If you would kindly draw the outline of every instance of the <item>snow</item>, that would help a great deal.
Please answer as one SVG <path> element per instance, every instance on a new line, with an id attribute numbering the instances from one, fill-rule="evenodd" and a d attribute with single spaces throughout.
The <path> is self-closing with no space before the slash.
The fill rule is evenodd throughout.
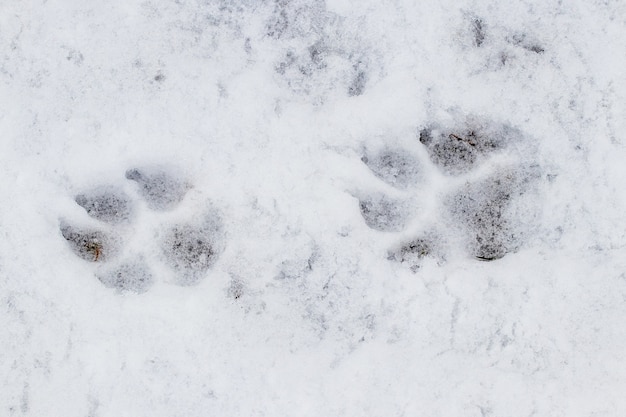
<path id="1" fill-rule="evenodd" d="M 13 416 L 454 416 L 620 416 L 626 414 L 626 326 L 626 220 L 625 166 L 626 94 L 626 6 L 623 1 L 511 2 L 492 1 L 210 0 L 80 2 L 4 0 L 0 6 L 0 359 L 0 415 Z M 420 136 L 431 129 L 432 143 Z"/>

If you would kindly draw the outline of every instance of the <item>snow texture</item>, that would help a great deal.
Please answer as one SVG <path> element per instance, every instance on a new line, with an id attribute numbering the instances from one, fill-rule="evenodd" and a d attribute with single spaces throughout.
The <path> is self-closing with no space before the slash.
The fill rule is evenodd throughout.
<path id="1" fill-rule="evenodd" d="M 318 0 L 34 1 L 3 0 L 0 5 L 0 312 L 0 415 L 85 417 L 266 416 L 626 416 L 626 192 L 626 107 L 626 3 L 616 0 L 499 2 L 492 0 L 430 1 Z"/>

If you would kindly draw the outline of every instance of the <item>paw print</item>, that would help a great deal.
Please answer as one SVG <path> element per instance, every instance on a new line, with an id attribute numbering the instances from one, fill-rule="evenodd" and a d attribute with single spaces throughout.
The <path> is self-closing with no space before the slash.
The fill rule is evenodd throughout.
<path id="1" fill-rule="evenodd" d="M 360 158 L 375 178 L 394 188 L 393 196 L 372 192 L 359 199 L 360 212 L 367 227 L 379 231 L 405 236 L 415 212 L 413 202 L 423 198 L 437 198 L 436 212 L 426 224 L 410 228 L 420 230 L 412 240 L 401 241 L 389 253 L 388 259 L 398 261 L 416 271 L 425 257 L 432 257 L 443 263 L 453 246 L 460 246 L 463 252 L 479 260 L 493 261 L 519 249 L 527 239 L 538 214 L 534 198 L 534 184 L 540 176 L 538 166 L 532 163 L 533 153 L 531 144 L 519 130 L 478 117 L 467 117 L 462 122 L 450 124 L 434 123 L 419 129 L 413 150 L 387 149 Z M 424 187 L 418 187 L 429 180 L 436 176 L 441 187 L 429 196 L 423 195 Z"/>
<path id="2" fill-rule="evenodd" d="M 199 213 L 192 219 L 181 218 L 178 208 L 185 205 L 186 196 L 193 185 L 172 170 L 158 167 L 130 168 L 119 185 L 98 186 L 77 194 L 74 200 L 83 213 L 76 214 L 72 223 L 65 219 L 60 220 L 60 233 L 74 254 L 79 258 L 94 265 L 94 273 L 104 286 L 122 291 L 145 293 L 155 282 L 155 272 L 168 276 L 178 285 L 194 285 L 205 277 L 208 271 L 216 262 L 222 249 L 222 228 L 220 217 L 214 209 L 209 209 L 205 214 Z M 146 218 L 152 219 L 149 223 L 144 222 Z"/>

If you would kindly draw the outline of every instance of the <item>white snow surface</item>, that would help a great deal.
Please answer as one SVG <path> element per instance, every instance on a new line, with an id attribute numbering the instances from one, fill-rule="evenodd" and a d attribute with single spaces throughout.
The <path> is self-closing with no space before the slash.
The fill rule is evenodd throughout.
<path id="1" fill-rule="evenodd" d="M 202 0 L 90 1 L 64 0 L 1 0 L 0 5 L 0 323 L 0 416 L 130 416 L 626 416 L 626 152 L 623 134 L 626 130 L 626 4 L 623 0 L 553 1 Z M 419 138 L 422 129 L 456 129 L 508 129 L 510 142 L 460 173 L 445 172 Z M 485 181 L 512 178 L 527 185 L 512 188 L 503 256 L 489 262 L 477 259 L 474 237 L 481 233 L 455 195 L 470 205 L 490 200 Z M 128 199 L 129 216 L 114 224 L 91 217 L 76 201 L 79 194 L 115 189 Z M 150 278 L 141 289 L 102 284 L 121 263 L 144 266 Z M 166 174 L 172 198 L 160 206 L 128 170 Z M 101 230 L 110 237 L 112 252 L 64 239 L 64 224 L 80 230 Z M 171 255 L 177 230 L 209 240 L 212 253 Z M 422 258 L 401 259 L 399 248 L 421 236 L 432 236 L 434 250 Z M 385 151 L 406 156 L 408 177 L 383 164 Z M 368 201 L 391 210 L 368 218 L 360 203 Z"/>

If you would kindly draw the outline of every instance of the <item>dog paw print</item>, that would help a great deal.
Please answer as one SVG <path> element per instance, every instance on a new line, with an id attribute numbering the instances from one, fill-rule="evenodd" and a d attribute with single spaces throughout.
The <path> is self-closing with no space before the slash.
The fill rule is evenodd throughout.
<path id="1" fill-rule="evenodd" d="M 122 291 L 144 293 L 155 283 L 157 272 L 170 277 L 177 285 L 192 285 L 198 283 L 215 263 L 221 251 L 221 237 L 222 229 L 219 215 L 213 208 L 204 213 L 196 213 L 193 219 L 180 218 L 175 209 L 185 204 L 185 197 L 192 186 L 183 177 L 163 168 L 148 167 L 128 169 L 120 185 L 99 186 L 77 194 L 74 200 L 84 213 L 76 216 L 73 222 L 63 219 L 60 223 L 60 232 L 72 252 L 79 258 L 93 265 L 95 274 L 104 286 Z"/>
<path id="2" fill-rule="evenodd" d="M 405 236 L 409 223 L 412 230 L 422 230 L 412 239 L 405 241 L 399 236 L 399 243 L 389 251 L 388 259 L 398 261 L 416 271 L 424 258 L 431 257 L 442 263 L 447 257 L 447 253 L 455 243 L 468 255 L 482 261 L 494 261 L 520 249 L 537 217 L 537 206 L 533 200 L 533 185 L 540 176 L 538 166 L 532 163 L 532 146 L 519 130 L 478 117 L 467 117 L 462 122 L 449 124 L 434 123 L 419 129 L 414 149 L 386 149 L 372 155 L 364 155 L 361 159 L 374 177 L 391 187 L 389 193 L 372 192 L 359 199 L 359 208 L 365 224 L 372 230 Z M 414 202 L 421 199 L 435 199 L 437 208 L 426 224 L 417 226 L 411 223 L 418 209 Z M 438 177 L 442 192 L 436 190 L 427 195 L 420 185 L 429 180 L 428 175 Z"/>

